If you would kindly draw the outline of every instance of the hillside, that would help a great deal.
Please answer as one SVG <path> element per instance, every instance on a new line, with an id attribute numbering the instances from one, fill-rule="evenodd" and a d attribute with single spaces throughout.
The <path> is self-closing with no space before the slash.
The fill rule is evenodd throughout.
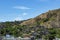
<path id="1" fill-rule="evenodd" d="M 55 24 L 56 28 L 60 22 L 60 17 L 59 19 L 60 15 L 60 9 L 56 9 L 54 10 L 49 10 L 48 12 L 44 13 L 41 14 L 34 18 L 33 18 L 26 20 L 18 21 L 12 22 L 2 22 L 0 23 L 0 27 L 5 26 L 6 26 L 6 23 L 8 24 L 9 23 L 11 25 L 25 25 L 31 27 L 38 26 L 36 25 L 48 27 L 49 28 L 54 26 Z"/>
<path id="2" fill-rule="evenodd" d="M 22 22 L 21 25 L 25 25 L 33 27 L 31 26 L 38 26 L 36 25 L 44 26 L 48 28 L 55 27 L 55 26 L 58 27 L 60 22 L 60 17 L 59 19 L 60 15 L 60 9 L 56 9 L 54 10 L 50 10 L 48 11 L 49 12 L 43 13 L 40 15 L 32 19 Z"/>

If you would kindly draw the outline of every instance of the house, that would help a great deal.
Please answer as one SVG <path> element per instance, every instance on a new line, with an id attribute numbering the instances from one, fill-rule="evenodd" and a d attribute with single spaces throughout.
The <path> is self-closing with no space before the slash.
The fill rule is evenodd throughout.
<path id="1" fill-rule="evenodd" d="M 14 36 L 12 36 L 8 34 L 5 36 L 4 35 L 2 40 L 15 40 Z"/>
<path id="2" fill-rule="evenodd" d="M 0 40 L 2 40 L 2 36 L 0 36 Z"/>

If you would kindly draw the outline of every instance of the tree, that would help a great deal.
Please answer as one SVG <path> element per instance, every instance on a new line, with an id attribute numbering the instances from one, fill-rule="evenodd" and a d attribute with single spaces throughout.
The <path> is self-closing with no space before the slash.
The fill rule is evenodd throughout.
<path id="1" fill-rule="evenodd" d="M 51 40 L 55 39 L 56 34 L 56 30 L 54 28 L 50 28 L 49 31 L 49 40 Z"/>

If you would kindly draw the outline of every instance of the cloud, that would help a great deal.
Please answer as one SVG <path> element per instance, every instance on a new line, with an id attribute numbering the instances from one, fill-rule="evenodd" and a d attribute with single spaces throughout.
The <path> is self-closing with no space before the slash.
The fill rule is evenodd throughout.
<path id="1" fill-rule="evenodd" d="M 28 13 L 23 13 L 20 15 L 16 16 L 14 20 L 18 21 L 23 20 L 24 20 L 24 19 L 27 14 Z"/>
<path id="2" fill-rule="evenodd" d="M 18 21 L 23 20 L 22 18 L 18 16 L 18 18 L 17 16 L 14 20 Z"/>
<path id="3" fill-rule="evenodd" d="M 28 14 L 26 13 L 21 14 L 24 16 L 25 16 Z"/>
<path id="4" fill-rule="evenodd" d="M 12 7 L 14 8 L 23 10 L 30 9 L 30 8 L 23 6 L 14 6 L 16 7 Z"/>

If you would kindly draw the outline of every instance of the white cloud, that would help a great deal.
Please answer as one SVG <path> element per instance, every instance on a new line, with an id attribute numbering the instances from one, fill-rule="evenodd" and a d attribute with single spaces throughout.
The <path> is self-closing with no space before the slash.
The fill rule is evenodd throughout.
<path id="1" fill-rule="evenodd" d="M 28 14 L 26 13 L 21 14 L 24 16 L 25 16 Z"/>
<path id="2" fill-rule="evenodd" d="M 16 17 L 14 20 L 18 21 L 23 20 L 21 17 Z"/>
<path id="3" fill-rule="evenodd" d="M 27 9 L 31 9 L 30 8 L 23 6 L 17 6 L 13 7 L 13 8 L 25 10 Z"/>
<path id="4" fill-rule="evenodd" d="M 24 20 L 24 17 L 28 14 L 26 13 L 21 13 L 23 14 L 17 16 L 17 18 L 16 16 L 14 20 L 18 21 L 23 20 Z"/>

